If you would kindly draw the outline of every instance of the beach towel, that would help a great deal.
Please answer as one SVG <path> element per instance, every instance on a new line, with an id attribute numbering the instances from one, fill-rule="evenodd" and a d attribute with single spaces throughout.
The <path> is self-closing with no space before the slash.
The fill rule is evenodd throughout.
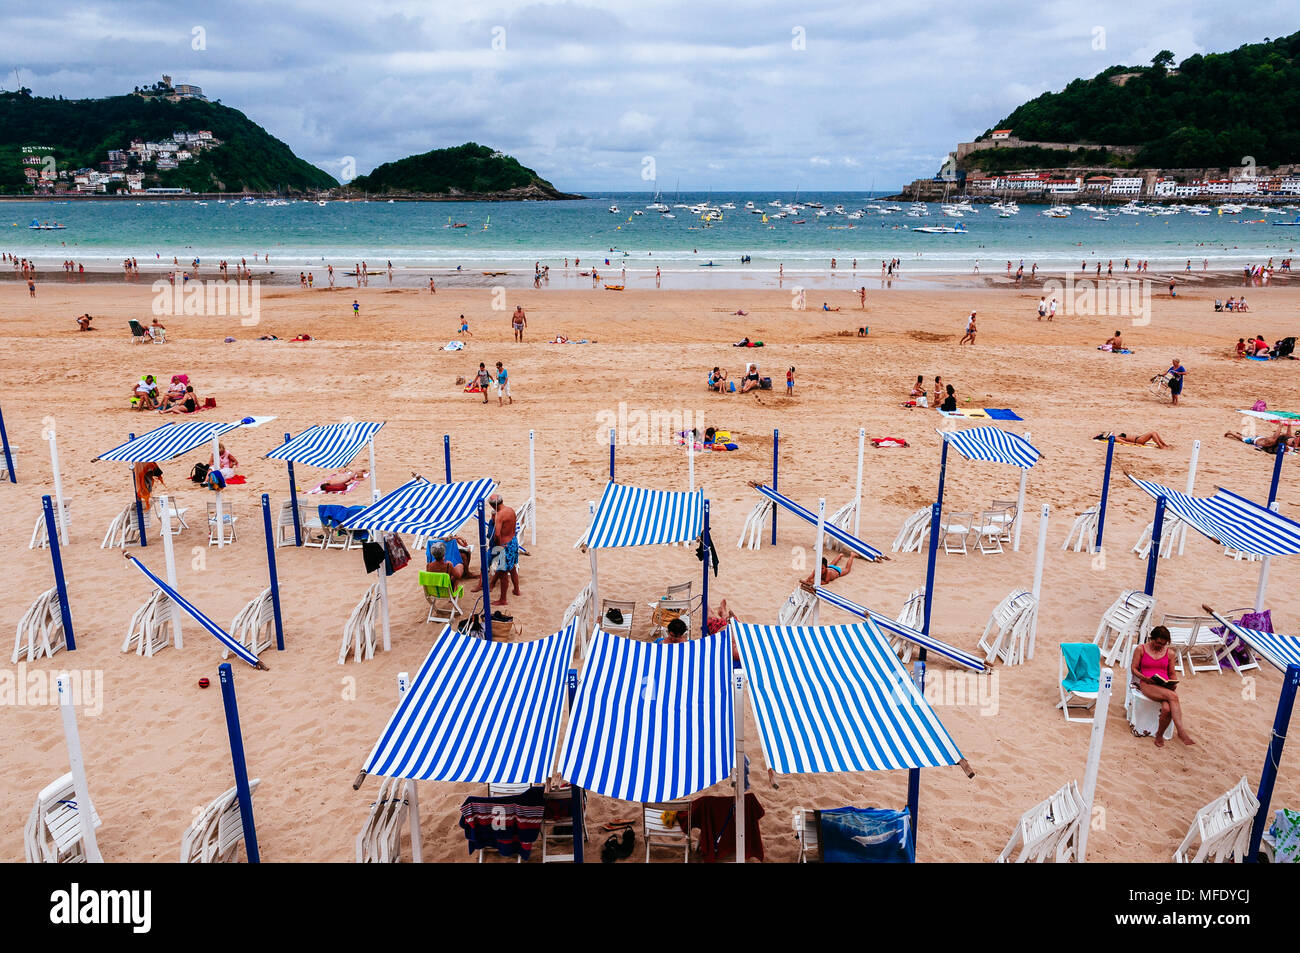
<path id="1" fill-rule="evenodd" d="M 456 351 L 463 350 L 465 346 L 463 342 L 455 340 L 449 342 L 441 349 L 445 351 Z"/>
<path id="2" fill-rule="evenodd" d="M 1010 409 L 1002 408 L 985 408 L 984 410 L 988 417 L 998 420 L 1010 420 L 1019 421 L 1024 419 Z"/>
<path id="3" fill-rule="evenodd" d="M 731 858 L 735 856 L 734 796 L 701 796 L 692 801 L 690 815 L 692 825 L 700 830 L 698 851 L 701 862 L 712 863 Z M 750 792 L 745 795 L 746 857 L 763 861 L 764 853 L 759 822 L 764 815 L 764 809 L 754 794 Z"/>
<path id="4" fill-rule="evenodd" d="M 1274 863 L 1300 863 L 1300 811 L 1277 809 L 1273 822 L 1264 837 L 1274 847 Z"/>
<path id="5" fill-rule="evenodd" d="M 1237 626 L 1261 632 L 1270 633 L 1274 632 L 1271 617 L 1271 610 L 1266 609 L 1258 612 L 1245 612 L 1236 623 Z M 1234 634 L 1229 634 L 1226 640 L 1231 646 L 1230 655 L 1239 665 L 1249 664 L 1252 660 L 1252 651 Z M 1226 655 L 1219 663 L 1221 670 L 1230 670 L 1233 666 Z M 1210 628 L 1212 633 L 1222 637 L 1226 630 L 1222 625 Z"/>
<path id="6" fill-rule="evenodd" d="M 821 860 L 828 863 L 913 863 L 915 859 L 915 844 L 911 834 L 910 814 L 905 810 L 899 811 L 875 808 L 846 807 L 841 809 L 817 811 Z"/>
<path id="7" fill-rule="evenodd" d="M 461 804 L 459 825 L 465 833 L 469 854 L 481 849 L 493 849 L 506 857 L 520 856 L 525 860 L 529 859 L 531 850 L 539 835 L 545 810 L 544 790 L 539 786 L 534 786 L 524 793 L 503 797 L 469 797 Z"/>
<path id="8" fill-rule="evenodd" d="M 870 441 L 875 448 L 909 447 L 909 445 L 906 440 L 902 438 L 886 437 L 880 437 L 876 438 L 871 438 Z"/>
<path id="9" fill-rule="evenodd" d="M 445 551 L 445 561 L 454 566 L 463 565 L 458 541 L 454 539 L 443 539 L 431 539 L 426 542 L 426 563 L 433 562 L 433 555 L 432 551 L 435 544 L 442 544 Z"/>
<path id="10" fill-rule="evenodd" d="M 463 393 L 482 393 L 483 389 L 475 382 L 464 388 Z"/>

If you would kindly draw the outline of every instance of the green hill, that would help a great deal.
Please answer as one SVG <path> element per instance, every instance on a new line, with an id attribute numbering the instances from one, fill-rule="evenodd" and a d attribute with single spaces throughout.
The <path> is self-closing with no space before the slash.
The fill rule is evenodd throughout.
<path id="1" fill-rule="evenodd" d="M 1191 56 L 1172 68 L 1173 55 L 1163 50 L 1148 67 L 1112 67 L 1093 78 L 1075 80 L 1058 93 L 1046 93 L 1016 109 L 993 128 L 1010 128 L 1020 140 L 1140 147 L 1133 158 L 1102 157 L 1111 164 L 1166 168 L 1222 168 L 1240 164 L 1247 155 L 1262 167 L 1300 161 L 1300 32 L 1287 37 L 1251 44 L 1223 53 Z M 981 151 L 968 157 L 971 165 L 1014 162 L 1020 167 L 1046 167 L 1064 162 L 1062 152 L 1014 149 L 1024 156 L 998 155 L 1002 150 Z"/>
<path id="2" fill-rule="evenodd" d="M 157 171 L 151 163 L 131 168 L 146 172 L 146 186 L 182 187 L 197 191 L 299 191 L 329 189 L 338 185 L 332 176 L 295 155 L 292 150 L 236 109 L 197 99 L 168 100 L 129 95 L 77 100 L 37 97 L 25 91 L 0 93 L 0 192 L 32 191 L 23 176 L 21 159 L 24 147 L 39 147 L 53 155 L 59 171 L 100 167 L 110 149 L 127 149 L 132 140 L 162 141 L 176 132 L 210 131 L 222 145 L 203 151 L 174 170 Z"/>
<path id="3" fill-rule="evenodd" d="M 357 177 L 346 185 L 346 190 L 374 194 L 398 194 L 410 196 L 461 198 L 526 198 L 549 199 L 578 198 L 560 192 L 551 184 L 513 158 L 476 143 L 467 143 L 460 146 L 435 150 L 380 165 L 367 175 Z"/>

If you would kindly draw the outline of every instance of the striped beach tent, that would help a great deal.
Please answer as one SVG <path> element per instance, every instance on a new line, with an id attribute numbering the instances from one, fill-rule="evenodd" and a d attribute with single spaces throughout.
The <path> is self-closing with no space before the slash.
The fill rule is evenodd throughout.
<path id="1" fill-rule="evenodd" d="M 649 803 L 687 797 L 730 776 L 735 762 L 734 698 L 731 687 L 732 662 L 729 637 L 725 632 L 679 644 L 655 644 L 624 638 L 597 629 L 586 662 L 564 740 L 561 761 L 563 777 L 575 785 L 612 798 Z"/>
<path id="2" fill-rule="evenodd" d="M 1244 627 L 1227 620 L 1223 620 L 1228 630 L 1246 642 L 1251 648 L 1279 670 L 1285 672 L 1290 665 L 1300 665 L 1300 638 L 1279 633 L 1268 633 Z"/>
<path id="3" fill-rule="evenodd" d="M 94 458 L 94 461 L 110 461 L 130 463 L 163 462 L 184 454 L 199 447 L 211 444 L 213 439 L 243 426 L 242 422 L 231 423 L 212 421 L 186 421 L 165 425 L 107 451 Z"/>
<path id="4" fill-rule="evenodd" d="M 751 703 L 767 765 L 781 774 L 913 769 L 958 764 L 964 760 L 961 753 L 872 620 L 841 626 L 791 627 L 746 624 L 734 621 L 728 626 L 737 642 L 748 680 Z"/>
<path id="5" fill-rule="evenodd" d="M 819 585 L 815 590 L 816 595 L 824 601 L 862 619 L 869 619 L 880 628 L 927 650 L 948 659 L 958 665 L 977 671 L 985 671 L 984 662 L 976 656 L 934 638 L 925 633 L 896 621 L 881 613 L 871 613 L 865 608 Z"/>
<path id="6" fill-rule="evenodd" d="M 826 534 L 842 543 L 858 556 L 874 561 L 883 557 L 881 552 L 853 535 L 829 522 L 824 521 L 823 529 Z M 817 515 L 764 484 L 755 484 L 758 493 L 815 526 L 819 523 Z"/>
<path id="7" fill-rule="evenodd" d="M 1007 464 L 1024 469 L 1032 468 L 1041 456 L 1040 451 L 1022 436 L 990 426 L 982 426 L 963 430 L 939 431 L 946 442 L 967 459 Z"/>
<path id="8" fill-rule="evenodd" d="M 443 536 L 453 533 L 477 514 L 483 502 L 497 487 L 491 477 L 473 481 L 438 484 L 417 477 L 375 502 L 348 520 L 347 527 L 351 529 L 431 536 Z"/>
<path id="9" fill-rule="evenodd" d="M 376 742 L 364 766 L 366 773 L 406 779 L 485 783 L 544 783 L 549 775 L 556 748 L 565 697 L 566 675 L 575 635 L 574 622 L 546 638 L 521 643 L 491 642 L 444 629 Z"/>
<path id="10" fill-rule="evenodd" d="M 227 649 L 254 668 L 265 669 L 266 667 L 253 652 L 226 632 L 173 588 L 153 573 L 134 556 L 126 553 L 126 558 L 147 577 L 166 595 L 205 629 Z"/>
<path id="11" fill-rule="evenodd" d="M 349 422 L 313 426 L 266 454 L 266 458 L 294 463 L 299 463 L 323 469 L 336 469 L 348 465 L 384 426 L 384 422 Z"/>
<path id="12" fill-rule="evenodd" d="M 1164 498 L 1168 509 L 1214 542 L 1254 555 L 1275 556 L 1300 554 L 1300 524 L 1228 490 L 1219 487 L 1212 497 L 1194 497 L 1157 484 L 1128 475 L 1130 480 L 1154 499 Z"/>
<path id="13" fill-rule="evenodd" d="M 605 486 L 590 525 L 574 548 L 601 549 L 693 542 L 703 534 L 704 491 L 664 491 L 650 490 L 609 481 Z"/>

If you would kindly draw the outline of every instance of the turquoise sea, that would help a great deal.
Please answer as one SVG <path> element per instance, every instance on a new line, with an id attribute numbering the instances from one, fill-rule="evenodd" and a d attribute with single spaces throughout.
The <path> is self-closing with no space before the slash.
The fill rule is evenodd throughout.
<path id="1" fill-rule="evenodd" d="M 1022 205 L 1020 214 L 1004 219 L 984 204 L 957 220 L 930 203 L 925 217 L 907 217 L 910 202 L 891 203 L 865 192 L 807 194 L 716 192 L 660 196 L 673 218 L 646 208 L 654 199 L 650 193 L 610 193 L 570 202 L 457 203 L 172 201 L 132 200 L 13 203 L 3 204 L 3 251 L 37 260 L 45 270 L 71 258 L 91 269 L 115 269 L 130 255 L 147 270 L 170 269 L 173 257 L 183 264 L 268 256 L 280 278 L 334 264 L 336 271 L 365 260 L 372 275 L 390 263 L 404 282 L 426 281 L 428 276 L 479 276 L 484 271 L 505 271 L 531 282 L 534 262 L 550 266 L 553 287 L 566 259 L 597 266 L 606 280 L 626 273 L 628 282 L 651 282 L 657 266 L 675 285 L 739 286 L 772 283 L 783 266 L 785 276 L 827 275 L 833 257 L 841 274 L 857 259 L 857 274 L 878 275 L 881 259 L 900 258 L 906 275 L 953 273 L 1005 273 L 1006 260 L 1052 272 L 1113 259 L 1118 273 L 1124 259 L 1150 259 L 1152 270 L 1182 270 L 1190 257 L 1196 270 L 1235 267 L 1289 256 L 1300 239 L 1300 228 L 1273 227 L 1273 221 L 1295 221 L 1297 211 L 1248 208 L 1230 214 L 1120 215 L 1111 207 L 1104 221 L 1076 208 L 1068 218 L 1045 218 L 1042 205 Z M 773 203 L 822 203 L 826 216 L 809 206 L 778 219 Z M 720 218 L 709 222 L 685 207 L 701 202 L 720 208 Z M 924 234 L 913 228 L 940 225 L 965 227 L 962 234 Z M 34 219 L 66 225 L 59 231 L 37 231 L 25 227 Z M 749 213 L 746 201 L 769 216 Z"/>

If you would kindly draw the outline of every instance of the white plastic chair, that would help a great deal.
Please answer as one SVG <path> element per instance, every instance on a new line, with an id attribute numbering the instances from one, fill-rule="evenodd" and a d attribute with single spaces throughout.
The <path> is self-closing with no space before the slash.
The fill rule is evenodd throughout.
<path id="1" fill-rule="evenodd" d="M 973 513 L 951 513 L 941 518 L 940 527 L 941 542 L 946 553 L 957 553 L 964 554 L 968 553 L 967 540 L 972 531 L 974 520 Z"/>
<path id="2" fill-rule="evenodd" d="M 652 847 L 665 847 L 683 850 L 683 863 L 689 863 L 691 818 L 691 802 L 687 800 L 643 804 L 643 838 L 645 845 L 646 863 L 650 862 Z M 663 823 L 663 814 L 668 811 L 684 813 L 687 818 L 686 830 L 684 832 L 676 821 L 670 826 Z"/>
<path id="3" fill-rule="evenodd" d="M 1174 854 L 1174 860 L 1179 863 L 1222 862 L 1244 862 L 1248 850 L 1251 828 L 1259 803 L 1244 776 L 1234 787 L 1199 810 L 1186 836 Z M 1194 854 L 1189 855 L 1190 848 L 1199 840 L 1199 845 Z"/>

